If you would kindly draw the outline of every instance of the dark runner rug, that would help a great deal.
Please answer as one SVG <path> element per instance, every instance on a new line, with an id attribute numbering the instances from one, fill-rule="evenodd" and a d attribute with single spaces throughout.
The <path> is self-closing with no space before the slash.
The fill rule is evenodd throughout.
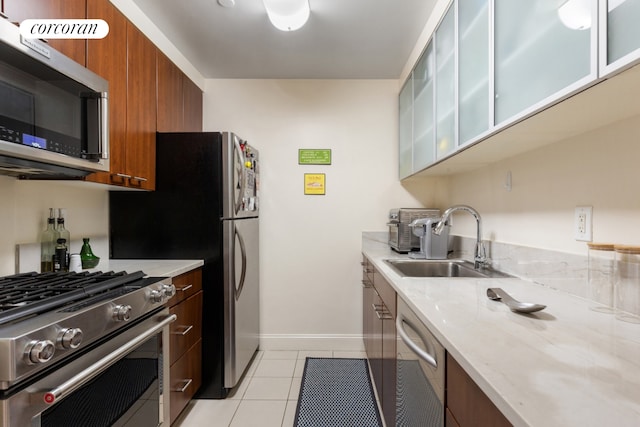
<path id="1" fill-rule="evenodd" d="M 331 358 L 306 358 L 299 397 L 295 416 L 294 427 L 335 427 L 346 426 L 369 427 L 382 427 L 382 423 L 371 381 L 367 361 L 363 359 Z"/>

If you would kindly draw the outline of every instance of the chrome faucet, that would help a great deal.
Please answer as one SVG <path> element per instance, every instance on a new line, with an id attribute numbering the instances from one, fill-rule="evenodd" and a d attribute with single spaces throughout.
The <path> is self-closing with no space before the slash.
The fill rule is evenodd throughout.
<path id="1" fill-rule="evenodd" d="M 460 210 L 468 212 L 476 218 L 477 226 L 477 238 L 474 257 L 474 268 L 478 269 L 479 268 L 488 266 L 489 261 L 486 255 L 486 249 L 482 240 L 482 227 L 480 214 L 473 208 L 467 205 L 455 205 L 445 210 L 440 220 L 433 229 L 433 234 L 440 235 L 451 214 L 455 211 Z"/>

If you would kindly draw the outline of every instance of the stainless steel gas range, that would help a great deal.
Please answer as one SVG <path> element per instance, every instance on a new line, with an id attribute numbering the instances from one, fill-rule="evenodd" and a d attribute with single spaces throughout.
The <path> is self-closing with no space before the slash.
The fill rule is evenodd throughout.
<path id="1" fill-rule="evenodd" d="M 168 425 L 168 356 L 169 324 L 176 319 L 163 305 L 176 291 L 169 279 L 148 277 L 143 272 L 77 273 L 28 273 L 0 278 L 0 401 L 0 426 L 149 426 Z"/>

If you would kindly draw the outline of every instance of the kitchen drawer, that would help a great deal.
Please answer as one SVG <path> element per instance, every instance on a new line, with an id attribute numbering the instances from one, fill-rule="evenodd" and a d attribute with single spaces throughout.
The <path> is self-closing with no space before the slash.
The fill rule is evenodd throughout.
<path id="1" fill-rule="evenodd" d="M 200 291 L 202 288 L 202 270 L 199 268 L 172 278 L 172 282 L 176 288 L 176 295 L 168 301 L 167 305 L 171 307 L 186 299 Z"/>
<path id="2" fill-rule="evenodd" d="M 175 363 L 170 367 L 170 418 L 172 424 L 200 387 L 201 381 L 202 341 L 200 340 L 192 347 Z"/>
<path id="3" fill-rule="evenodd" d="M 363 260 L 362 264 L 363 268 L 363 283 L 366 285 L 372 285 L 373 283 L 374 272 L 374 268 L 372 264 L 367 258 L 363 256 Z"/>
<path id="4" fill-rule="evenodd" d="M 395 319 L 397 313 L 396 306 L 396 293 L 392 286 L 388 283 L 380 273 L 372 267 L 374 274 L 374 286 L 388 310 L 392 315 Z"/>
<path id="5" fill-rule="evenodd" d="M 203 292 L 198 292 L 170 309 L 170 314 L 177 314 L 177 320 L 170 326 L 170 363 L 174 363 L 178 359 L 201 338 L 202 332 L 202 308 Z"/>

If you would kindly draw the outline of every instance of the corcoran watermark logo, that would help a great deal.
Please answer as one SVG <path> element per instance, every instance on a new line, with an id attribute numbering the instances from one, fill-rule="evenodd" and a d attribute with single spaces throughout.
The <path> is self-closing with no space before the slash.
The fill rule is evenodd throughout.
<path id="1" fill-rule="evenodd" d="M 28 19 L 21 22 L 20 27 L 20 32 L 23 38 L 54 39 L 102 39 L 109 33 L 109 26 L 106 21 L 99 19 Z"/>

